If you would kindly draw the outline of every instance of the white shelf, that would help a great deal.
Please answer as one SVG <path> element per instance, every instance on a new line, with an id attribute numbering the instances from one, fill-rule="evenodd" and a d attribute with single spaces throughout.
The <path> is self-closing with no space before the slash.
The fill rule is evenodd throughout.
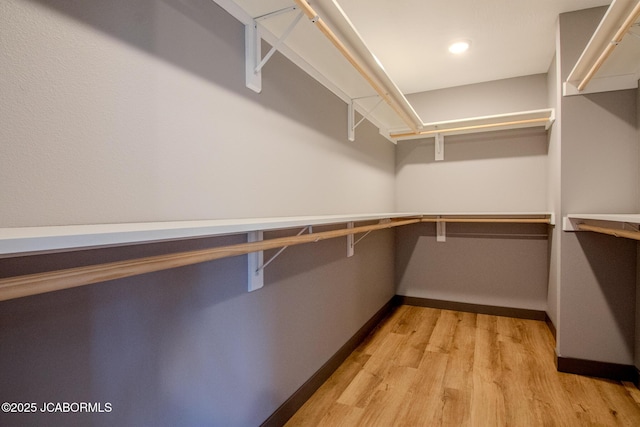
<path id="1" fill-rule="evenodd" d="M 632 27 L 634 23 L 640 22 L 637 0 L 614 0 L 611 4 L 569 75 L 563 86 L 563 95 L 567 96 L 637 88 L 640 71 L 638 60 L 640 56 L 640 43 L 634 38 Z"/>
<path id="2" fill-rule="evenodd" d="M 550 218 L 553 214 L 550 212 L 420 212 L 422 213 L 412 215 L 429 216 L 463 217 L 481 217 L 504 218 Z"/>
<path id="3" fill-rule="evenodd" d="M 640 224 L 640 214 L 568 214 L 567 217 L 572 219 L 593 220 L 606 221 L 619 222 L 636 223 Z"/>
<path id="4" fill-rule="evenodd" d="M 189 221 L 131 223 L 79 225 L 35 227 L 0 228 L 0 258 L 33 254 L 133 244 L 248 233 L 254 231 L 265 231 L 312 226 L 342 224 L 350 222 L 373 221 L 395 218 L 424 217 L 438 216 L 464 218 L 550 218 L 553 225 L 553 215 L 547 212 L 517 212 L 513 213 L 479 212 L 448 212 L 444 213 L 386 213 L 310 216 L 256 218 Z"/>
<path id="5" fill-rule="evenodd" d="M 563 231 L 578 231 L 578 224 L 588 222 L 594 225 L 621 227 L 625 224 L 640 224 L 640 214 L 629 213 L 631 214 L 568 214 L 563 219 Z"/>
<path id="6" fill-rule="evenodd" d="M 324 225 L 415 216 L 417 214 L 387 213 L 373 214 L 335 215 L 259 218 L 163 222 L 104 224 L 33 227 L 0 228 L 0 258 L 13 256 L 60 251 L 131 244 L 216 236 L 244 233 L 252 231 L 263 231 L 320 225 Z"/>
<path id="7" fill-rule="evenodd" d="M 511 129 L 535 127 L 545 127 L 546 130 L 552 125 L 555 120 L 555 112 L 553 108 L 547 109 L 533 110 L 487 116 L 476 117 L 454 120 L 429 123 L 424 123 L 422 131 L 416 134 L 408 131 L 404 131 L 392 132 L 390 136 L 394 139 L 399 140 L 405 140 L 432 137 L 439 133 L 443 135 L 453 135 Z"/>
<path id="8" fill-rule="evenodd" d="M 618 237 L 640 241 L 640 214 L 569 214 L 563 218 L 563 231 L 570 232 L 593 232 Z"/>

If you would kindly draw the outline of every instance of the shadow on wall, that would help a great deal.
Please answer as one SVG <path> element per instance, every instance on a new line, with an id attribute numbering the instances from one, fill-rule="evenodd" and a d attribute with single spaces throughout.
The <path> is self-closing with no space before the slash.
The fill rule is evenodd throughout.
<path id="1" fill-rule="evenodd" d="M 335 250 L 334 246 L 325 240 L 314 243 L 308 243 L 291 247 L 283 251 L 278 255 L 279 249 L 268 250 L 264 252 L 264 264 L 273 259 L 265 269 L 265 287 L 272 283 L 278 283 L 306 273 L 313 270 L 330 264 L 343 259 L 346 257 L 346 244 L 344 252 Z M 272 231 L 265 233 L 264 240 L 276 238 L 291 237 L 297 234 L 291 230 L 283 230 L 281 231 Z M 326 227 L 313 227 L 313 232 L 322 232 L 345 228 L 341 226 L 328 226 Z M 309 234 L 308 230 L 302 234 Z M 337 240 L 347 240 L 346 239 L 335 239 Z M 313 256 L 310 256 L 309 250 Z"/>
<path id="2" fill-rule="evenodd" d="M 402 141 L 398 142 L 397 163 L 399 168 L 412 164 L 439 163 L 492 159 L 539 156 L 546 156 L 548 147 L 547 132 L 542 128 L 528 128 L 480 133 L 445 136 L 445 151 L 444 160 L 436 162 L 434 158 L 434 138 Z"/>
<path id="3" fill-rule="evenodd" d="M 245 393 L 248 382 L 243 366 L 235 361 L 250 346 L 244 337 L 233 337 L 238 321 L 231 301 L 246 293 L 246 257 L 240 256 L 103 283 L 0 302 L 0 395 L 5 401 L 28 402 L 98 402 L 111 404 L 112 411 L 106 413 L 28 414 L 0 414 L 0 425 L 51 425 L 52 420 L 63 425 L 222 425 L 229 420 L 237 418 L 232 400 Z M 0 260 L 0 271 L 18 274 L 46 270 L 60 261 L 58 267 L 110 261 L 136 254 L 145 256 L 171 252 L 181 245 L 183 250 L 211 245 L 211 238 L 197 241 L 169 243 L 105 249 L 68 254 L 45 255 L 27 260 Z M 244 240 L 243 235 L 216 239 L 216 245 L 239 243 Z"/>
<path id="4" fill-rule="evenodd" d="M 637 246 L 635 241 L 627 239 L 619 239 L 615 237 L 586 232 L 576 233 L 577 239 L 583 251 L 602 294 L 615 320 L 621 335 L 630 354 L 634 353 L 635 339 L 635 301 L 637 258 L 636 252 Z"/>
<path id="5" fill-rule="evenodd" d="M 595 105 L 620 119 L 633 128 L 637 128 L 638 124 L 637 121 L 639 117 L 635 114 L 637 109 L 629 109 L 628 106 L 633 103 L 633 98 L 637 98 L 634 91 L 629 91 L 626 96 L 627 100 L 620 99 L 623 95 L 622 92 L 617 92 L 613 93 L 609 92 L 589 94 L 583 95 L 583 98 L 590 103 Z"/>
<path id="6" fill-rule="evenodd" d="M 334 239 L 293 247 L 267 268 L 264 289 L 247 294 L 247 263 L 245 255 L 66 290 L 0 302 L 0 396 L 5 401 L 28 402 L 109 402 L 113 409 L 111 413 L 65 414 L 0 414 L 0 425 L 133 426 L 145 425 L 164 426 L 238 426 L 259 425 L 336 351 L 360 326 L 392 296 L 391 230 L 378 232 L 359 245 L 355 257 L 346 258 L 346 239 Z M 210 239 L 199 239 L 37 256 L 26 259 L 0 259 L 0 272 L 17 275 L 96 263 L 245 242 L 244 234 Z"/>
<path id="7" fill-rule="evenodd" d="M 114 0 L 107 2 L 96 0 L 73 2 L 66 0 L 36 0 L 43 5 L 118 39 L 132 46 L 252 101 L 339 141 L 346 141 L 346 105 L 316 81 L 308 76 L 277 52 L 265 66 L 263 73 L 263 90 L 260 95 L 245 87 L 245 69 L 244 26 L 211 0 Z M 335 122 L 335 127 L 326 125 Z"/>
<path id="8" fill-rule="evenodd" d="M 244 27 L 233 19 L 227 19 L 226 13 L 211 0 L 115 0 L 107 2 L 95 0 L 84 1 L 52 0 L 35 0 L 43 5 L 118 39 L 127 44 L 173 64 L 216 84 L 223 85 L 243 96 L 251 96 L 252 92 L 238 90 L 244 86 L 244 69 L 236 70 L 234 66 L 238 64 L 244 64 Z M 185 29 L 196 23 L 201 35 L 194 29 L 191 34 L 184 34 Z M 204 43 L 215 41 L 205 50 Z M 193 43 L 200 42 L 200 46 Z"/>

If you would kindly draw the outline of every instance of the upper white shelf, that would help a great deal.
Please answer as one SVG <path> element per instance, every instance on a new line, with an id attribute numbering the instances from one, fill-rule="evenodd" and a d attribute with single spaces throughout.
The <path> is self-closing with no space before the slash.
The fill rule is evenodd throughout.
<path id="1" fill-rule="evenodd" d="M 551 108 L 547 109 L 533 110 L 496 115 L 475 117 L 455 120 L 429 123 L 423 124 L 423 130 L 417 133 L 407 131 L 397 132 L 390 135 L 393 139 L 400 140 L 416 139 L 435 136 L 436 134 L 449 135 L 484 132 L 500 130 L 534 127 L 545 127 L 546 130 L 552 125 L 555 120 L 555 110 Z"/>
<path id="2" fill-rule="evenodd" d="M 312 5 L 305 0 L 272 0 L 268 2 L 255 0 L 213 0 L 252 30 L 245 46 L 261 46 L 254 38 L 256 33 L 298 66 L 334 93 L 349 105 L 349 139 L 353 141 L 356 125 L 353 109 L 379 128 L 381 135 L 394 142 L 405 139 L 422 138 L 440 134 L 458 134 L 541 126 L 548 129 L 555 119 L 553 109 L 538 110 L 479 117 L 444 122 L 424 123 L 413 107 L 377 60 L 337 2 L 316 2 Z M 250 48 L 247 52 L 248 64 L 257 61 L 255 49 Z M 298 23 L 299 16 L 306 15 L 311 21 Z M 249 73 L 246 78 L 250 79 L 253 74 Z"/>
<path id="3" fill-rule="evenodd" d="M 294 27 L 286 38 L 281 39 L 300 12 L 311 10 L 308 2 L 302 2 L 306 8 L 291 0 L 213 0 L 246 26 L 257 25 L 260 37 L 273 46 L 277 46 L 278 51 L 348 104 L 352 103 L 355 109 L 377 127 L 382 135 L 388 138 L 388 130 L 402 126 L 406 121 L 407 115 L 412 117 L 415 125 L 419 124 L 419 119 L 404 96 L 393 82 L 380 67 L 371 53 L 342 11 L 334 2 L 312 3 L 318 14 L 313 20 L 303 19 Z M 338 42 L 344 49 L 339 50 L 326 33 L 331 32 L 341 36 Z M 352 61 L 360 65 L 367 72 L 362 75 Z M 388 102 L 377 103 L 381 96 Z M 324 29 L 319 31 L 315 26 L 320 24 Z M 344 52 L 349 52 L 350 60 L 345 57 Z"/>
<path id="4" fill-rule="evenodd" d="M 309 226 L 339 224 L 343 223 L 415 216 L 416 214 L 381 213 L 373 214 L 337 215 L 284 217 L 210 220 L 106 224 L 29 227 L 0 228 L 0 258 L 29 254 L 130 244 L 227 235 L 260 230 L 264 231 Z"/>
<path id="5" fill-rule="evenodd" d="M 635 29 L 640 21 L 640 0 L 614 0 L 607 11 L 574 67 L 563 86 L 563 92 L 564 96 L 609 91 L 637 88 L 640 75 L 640 31 Z"/>

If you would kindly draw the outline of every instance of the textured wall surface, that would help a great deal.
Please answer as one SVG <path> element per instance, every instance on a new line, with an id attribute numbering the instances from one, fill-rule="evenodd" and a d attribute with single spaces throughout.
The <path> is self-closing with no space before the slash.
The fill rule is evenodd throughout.
<path id="1" fill-rule="evenodd" d="M 375 232 L 358 244 L 354 257 L 346 258 L 344 238 L 290 248 L 266 268 L 264 289 L 247 294 L 247 256 L 232 258 L 0 303 L 0 401 L 10 402 L 95 402 L 112 405 L 111 413 L 70 413 L 0 414 L 1 426 L 49 425 L 54 426 L 255 426 L 263 422 L 337 351 L 367 321 L 393 296 L 393 231 Z M 243 237 L 234 237 L 84 251 L 76 254 L 61 254 L 0 260 L 0 272 L 15 274 L 134 257 L 241 242 Z"/>
<path id="2" fill-rule="evenodd" d="M 547 212 L 546 199 L 547 135 L 543 128 L 533 128 L 445 137 L 443 161 L 434 161 L 434 138 L 399 142 L 396 158 L 396 205 L 399 212 Z"/>
<path id="3" fill-rule="evenodd" d="M 0 104 L 0 182 L 0 227 L 21 226 L 331 214 L 392 211 L 393 205 L 394 147 L 367 123 L 360 126 L 356 143 L 346 141 L 347 106 L 283 57 L 276 54 L 264 68 L 262 94 L 256 94 L 244 86 L 244 27 L 210 0 L 193 0 L 84 2 L 8 0 L 0 3 L 0 92 L 3 100 Z"/>
<path id="4" fill-rule="evenodd" d="M 393 211 L 394 149 L 372 126 L 362 123 L 355 144 L 346 140 L 346 105 L 277 53 L 265 67 L 262 95 L 244 88 L 244 27 L 210 0 L 0 1 L 0 227 L 370 212 Z M 91 402 L 112 403 L 111 413 L 81 414 L 0 414 L 1 426 L 47 425 L 82 426 L 259 426 L 393 296 L 393 231 L 376 232 L 358 244 L 355 256 L 347 259 L 345 238 L 290 248 L 266 269 L 264 289 L 247 294 L 247 257 L 238 257 L 0 303 L 0 400 L 4 402 Z M 0 277 L 245 241 L 245 235 L 224 238 L 186 241 L 0 260 Z"/>
<path id="5" fill-rule="evenodd" d="M 634 241 L 590 233 L 562 232 L 561 237 L 561 256 L 559 320 L 557 352 L 560 356 L 632 365 L 634 356 L 636 266 L 636 245 Z M 561 102 L 561 187 L 562 213 L 616 213 L 637 212 L 639 207 L 640 155 L 636 125 L 637 119 L 636 93 L 633 89 L 580 96 L 562 97 Z M 561 77 L 565 80 L 607 9 L 595 8 L 560 15 Z"/>
<path id="6" fill-rule="evenodd" d="M 401 211 L 446 212 L 527 212 L 547 210 L 547 135 L 543 128 L 525 129 L 460 135 L 444 136 L 444 161 L 434 161 L 435 150 L 434 138 L 403 141 L 398 143 L 396 158 L 396 208 Z M 548 108 L 546 81 L 545 75 L 530 76 L 414 94 L 408 98 L 425 122 L 460 119 Z"/>
<path id="7" fill-rule="evenodd" d="M 406 296 L 503 307 L 539 310 L 545 311 L 547 304 L 548 246 L 546 225 L 497 224 L 446 224 L 446 242 L 436 242 L 435 224 L 419 224 L 397 229 L 396 272 L 397 293 Z"/>

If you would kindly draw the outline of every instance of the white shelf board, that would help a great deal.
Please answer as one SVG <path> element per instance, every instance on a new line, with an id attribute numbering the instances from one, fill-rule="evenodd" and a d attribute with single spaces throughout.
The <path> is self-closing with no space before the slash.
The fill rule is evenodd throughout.
<path id="1" fill-rule="evenodd" d="M 593 78 L 580 93 L 577 88 L 595 64 L 599 57 L 612 42 L 618 30 L 637 4 L 637 0 L 614 0 L 611 4 L 575 65 L 563 86 L 563 95 L 567 96 L 610 91 L 637 88 L 640 52 L 640 45 L 633 34 L 634 29 L 630 29 L 616 46 L 604 63 L 597 70 Z M 634 23 L 640 22 L 637 18 Z"/>
<path id="2" fill-rule="evenodd" d="M 618 227 L 628 223 L 635 224 L 640 224 L 640 214 L 630 213 L 632 214 L 568 214 L 563 219 L 563 231 L 578 231 L 577 224 L 587 221 L 593 224 L 591 225 L 605 226 L 613 224 L 613 225 Z"/>
<path id="3" fill-rule="evenodd" d="M 372 221 L 395 218 L 446 216 L 457 217 L 475 217 L 516 218 L 549 217 L 553 225 L 553 215 L 547 212 L 438 212 L 414 213 L 382 213 L 360 214 L 254 218 L 159 222 L 102 224 L 0 228 L 0 258 L 34 254 L 134 244 L 248 233 L 252 231 L 267 231 L 311 226 L 344 224 L 350 222 Z"/>
<path id="4" fill-rule="evenodd" d="M 252 231 L 263 231 L 320 225 L 326 225 L 393 218 L 417 216 L 416 214 L 386 213 L 368 214 L 308 216 L 260 218 L 206 220 L 188 221 L 130 223 L 28 227 L 0 228 L 0 258 L 38 253 L 64 251 L 140 243 L 144 243 L 245 233 Z"/>
<path id="5" fill-rule="evenodd" d="M 439 216 L 457 218 L 521 218 L 525 219 L 530 218 L 549 218 L 550 225 L 555 225 L 555 215 L 551 212 L 434 212 L 429 213 L 421 213 L 420 215 L 424 217 L 434 217 Z"/>
<path id="6" fill-rule="evenodd" d="M 548 217 L 553 214 L 550 212 L 488 212 L 422 212 L 416 215 L 427 216 L 438 216 L 483 217 L 506 217 L 520 217 L 524 218 L 539 217 Z"/>
<path id="7" fill-rule="evenodd" d="M 567 217 L 572 219 L 593 220 L 605 221 L 616 222 L 621 222 L 636 223 L 640 224 L 640 214 L 568 214 Z"/>
<path id="8" fill-rule="evenodd" d="M 432 137 L 437 133 L 442 133 L 444 136 L 462 134 L 484 132 L 501 130 L 534 127 L 544 127 L 547 129 L 552 125 L 555 120 L 555 110 L 552 108 L 546 109 L 532 110 L 487 116 L 483 116 L 429 123 L 424 123 L 422 131 L 418 134 L 412 134 L 406 129 L 391 131 L 390 136 L 398 140 L 418 139 Z"/>

